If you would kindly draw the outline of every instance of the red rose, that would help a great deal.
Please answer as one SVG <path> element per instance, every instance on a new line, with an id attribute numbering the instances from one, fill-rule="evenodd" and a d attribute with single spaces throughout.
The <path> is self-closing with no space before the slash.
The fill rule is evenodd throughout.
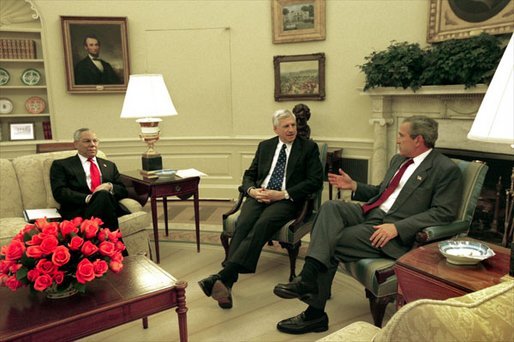
<path id="1" fill-rule="evenodd" d="M 13 261 L 5 260 L 0 260 L 0 274 L 7 274 L 7 273 L 11 266 L 15 264 Z"/>
<path id="2" fill-rule="evenodd" d="M 112 261 L 109 263 L 109 267 L 112 271 L 116 273 L 120 272 L 123 268 L 123 264 L 121 262 L 117 261 L 110 260 Z"/>
<path id="3" fill-rule="evenodd" d="M 99 227 L 96 221 L 90 220 L 86 220 L 84 221 L 83 221 L 80 228 L 82 230 L 80 231 L 84 233 L 86 239 L 91 239 L 95 237 L 98 231 Z"/>
<path id="4" fill-rule="evenodd" d="M 41 242 L 40 247 L 43 254 L 46 255 L 53 253 L 57 247 L 59 243 L 56 237 L 51 235 L 44 235 L 44 236 Z"/>
<path id="5" fill-rule="evenodd" d="M 56 248 L 52 256 L 52 261 L 55 265 L 59 267 L 64 265 L 68 263 L 70 259 L 70 253 L 67 247 L 61 245 Z"/>
<path id="6" fill-rule="evenodd" d="M 44 225 L 38 225 L 36 220 L 36 225 L 40 227 L 43 234 L 51 235 L 57 237 L 59 229 L 58 228 L 58 223 L 56 222 L 46 222 L 46 218 L 45 221 L 43 224 Z"/>
<path id="7" fill-rule="evenodd" d="M 35 245 L 40 245 L 42 241 L 41 235 L 40 234 L 36 234 L 32 236 L 31 240 L 26 241 L 26 245 L 30 245 L 28 246 Z"/>
<path id="8" fill-rule="evenodd" d="M 99 259 L 98 259 L 93 262 L 95 275 L 96 277 L 100 277 L 107 272 L 109 268 L 107 262 L 103 260 Z"/>
<path id="9" fill-rule="evenodd" d="M 35 280 L 34 285 L 34 289 L 38 291 L 44 291 L 44 290 L 52 285 L 52 278 L 47 274 L 42 274 Z"/>
<path id="10" fill-rule="evenodd" d="M 79 250 L 80 248 L 83 244 L 84 240 L 83 238 L 78 236 L 74 236 L 71 240 L 68 246 L 71 250 Z"/>
<path id="11" fill-rule="evenodd" d="M 56 271 L 52 278 L 53 278 L 53 282 L 54 280 L 57 284 L 61 284 L 63 282 L 64 278 L 64 272 L 62 271 Z"/>
<path id="12" fill-rule="evenodd" d="M 33 270 L 29 270 L 27 274 L 27 279 L 32 282 L 34 282 L 37 278 L 38 277 L 42 274 L 38 269 L 31 269 Z"/>
<path id="13" fill-rule="evenodd" d="M 78 229 L 75 224 L 71 221 L 65 220 L 60 223 L 59 226 L 60 231 L 63 237 L 65 237 L 71 233 L 77 233 L 78 231 Z"/>
<path id="14" fill-rule="evenodd" d="M 76 217 L 71 220 L 72 222 L 75 226 L 79 226 L 83 221 L 83 218 L 81 217 Z"/>
<path id="15" fill-rule="evenodd" d="M 25 251 L 26 248 L 22 241 L 14 240 L 7 246 L 5 253 L 5 259 L 8 260 L 16 260 L 20 259 Z"/>
<path id="16" fill-rule="evenodd" d="M 34 258 L 36 259 L 41 258 L 43 254 L 41 250 L 40 246 L 29 246 L 26 251 L 26 253 L 27 257 Z"/>
<path id="17" fill-rule="evenodd" d="M 22 264 L 15 263 L 13 264 L 9 267 L 9 272 L 13 274 L 15 274 L 22 266 Z"/>
<path id="18" fill-rule="evenodd" d="M 116 248 L 118 251 L 122 251 L 126 249 L 126 247 L 121 241 L 117 241 L 115 244 Z"/>
<path id="19" fill-rule="evenodd" d="M 53 274 L 56 269 L 56 266 L 52 263 L 54 262 L 44 259 L 42 259 L 37 262 L 36 267 L 41 273 L 48 274 Z"/>
<path id="20" fill-rule="evenodd" d="M 115 245 L 111 242 L 107 241 L 104 241 L 100 243 L 99 248 L 100 254 L 105 255 L 110 257 L 115 254 L 117 250 Z"/>
<path id="21" fill-rule="evenodd" d="M 84 284 L 89 281 L 93 280 L 95 277 L 94 267 L 92 263 L 87 259 L 83 259 L 77 264 L 76 278 L 79 283 Z"/>
<path id="22" fill-rule="evenodd" d="M 91 241 L 87 241 L 82 245 L 81 250 L 81 252 L 87 257 L 92 255 L 98 251 L 98 247 L 93 243 Z"/>
<path id="23" fill-rule="evenodd" d="M 6 279 L 2 280 L 3 284 L 13 291 L 14 291 L 18 288 L 20 288 L 23 284 L 14 276 L 10 276 L 12 277 L 7 277 Z"/>

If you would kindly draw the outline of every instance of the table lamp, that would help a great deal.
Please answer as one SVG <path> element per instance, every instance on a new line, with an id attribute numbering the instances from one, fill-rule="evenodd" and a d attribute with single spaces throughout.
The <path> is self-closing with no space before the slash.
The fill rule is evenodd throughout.
<path id="1" fill-rule="evenodd" d="M 468 139 L 488 142 L 510 144 L 514 150 L 514 35 L 512 35 L 501 60 L 498 66 L 478 111 L 470 131 L 468 134 Z M 512 246 L 512 242 L 514 202 L 514 167 L 512 171 L 510 188 L 506 190 L 506 198 L 505 227 L 502 244 L 507 247 L 510 240 Z M 511 265 L 511 274 L 512 272 L 513 265 Z"/>
<path id="2" fill-rule="evenodd" d="M 159 139 L 159 123 L 163 120 L 159 117 L 178 115 L 161 74 L 138 74 L 130 76 L 120 118 L 137 118 L 136 122 L 140 124 L 141 131 L 140 138 L 145 141 L 148 146 L 147 150 L 142 156 L 142 170 L 147 171 L 158 170 L 163 168 L 161 155 L 155 150 L 154 145 Z"/>

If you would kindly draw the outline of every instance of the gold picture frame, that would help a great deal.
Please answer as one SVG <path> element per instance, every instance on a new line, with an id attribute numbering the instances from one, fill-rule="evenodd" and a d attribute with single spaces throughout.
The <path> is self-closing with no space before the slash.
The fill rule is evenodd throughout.
<path id="1" fill-rule="evenodd" d="M 316 53 L 314 54 L 284 56 L 274 56 L 275 88 L 274 96 L 276 101 L 311 100 L 324 100 L 325 96 L 325 53 Z"/>
<path id="2" fill-rule="evenodd" d="M 130 74 L 128 48 L 127 29 L 127 17 L 83 17 L 61 16 L 66 75 L 67 92 L 72 93 L 122 93 L 126 91 Z"/>
<path id="3" fill-rule="evenodd" d="M 430 0 L 429 6 L 429 19 L 427 37 L 427 42 L 432 43 L 439 42 L 451 39 L 463 39 L 484 32 L 494 35 L 508 33 L 514 31 L 514 1 L 506 0 L 470 1 L 468 0 Z"/>
<path id="4" fill-rule="evenodd" d="M 300 42 L 322 40 L 326 40 L 326 27 L 325 0 L 271 0 L 272 12 L 272 35 L 274 44 Z"/>

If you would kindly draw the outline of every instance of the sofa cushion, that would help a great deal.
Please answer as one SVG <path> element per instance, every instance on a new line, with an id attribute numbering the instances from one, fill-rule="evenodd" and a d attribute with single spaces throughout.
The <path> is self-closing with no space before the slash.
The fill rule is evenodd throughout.
<path id="1" fill-rule="evenodd" d="M 7 217 L 18 217 L 22 216 L 23 206 L 15 170 L 11 162 L 7 159 L 0 159 L 0 217 L 4 218 Z"/>
<path id="2" fill-rule="evenodd" d="M 23 217 L 8 217 L 4 218 L 0 218 L 0 246 L 6 245 L 11 242 L 12 238 L 27 224 Z"/>

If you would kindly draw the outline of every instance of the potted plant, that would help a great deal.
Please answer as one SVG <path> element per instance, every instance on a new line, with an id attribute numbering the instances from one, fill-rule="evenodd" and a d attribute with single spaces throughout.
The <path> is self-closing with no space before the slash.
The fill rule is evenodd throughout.
<path id="1" fill-rule="evenodd" d="M 410 88 L 415 91 L 423 85 L 437 85 L 464 84 L 466 89 L 481 83 L 489 83 L 503 54 L 502 41 L 501 37 L 483 33 L 467 39 L 455 40 L 448 40 L 422 49 L 417 43 L 397 42 L 393 41 L 386 50 L 374 52 L 365 57 L 366 62 L 359 67 L 366 77 L 365 90 L 377 87 L 395 87 Z"/>

